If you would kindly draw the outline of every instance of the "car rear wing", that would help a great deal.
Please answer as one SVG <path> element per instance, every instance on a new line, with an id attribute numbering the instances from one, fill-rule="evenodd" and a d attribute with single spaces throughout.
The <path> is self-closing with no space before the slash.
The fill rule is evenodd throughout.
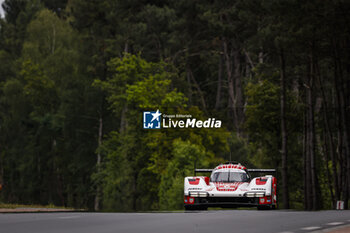
<path id="1" fill-rule="evenodd" d="M 195 177 L 197 173 L 210 173 L 215 169 L 195 169 L 194 174 Z"/>
<path id="2" fill-rule="evenodd" d="M 259 173 L 270 172 L 276 172 L 276 169 L 247 169 L 247 171 L 253 173 L 254 172 L 258 173 L 261 172 Z"/>
<path id="3" fill-rule="evenodd" d="M 247 169 L 248 172 L 253 173 L 265 173 L 270 172 L 275 173 L 276 171 L 276 169 Z M 215 169 L 195 169 L 194 173 L 195 177 L 197 173 L 210 173 Z"/>

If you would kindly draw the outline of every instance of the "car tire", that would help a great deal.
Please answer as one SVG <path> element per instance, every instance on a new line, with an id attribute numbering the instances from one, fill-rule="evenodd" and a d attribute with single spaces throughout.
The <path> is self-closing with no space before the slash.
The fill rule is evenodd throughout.
<path id="1" fill-rule="evenodd" d="M 270 210 L 271 208 L 271 206 L 257 206 L 257 209 L 260 210 Z"/>
<path id="2" fill-rule="evenodd" d="M 206 206 L 185 206 L 185 210 L 187 211 L 202 210 L 206 210 L 209 208 Z"/>

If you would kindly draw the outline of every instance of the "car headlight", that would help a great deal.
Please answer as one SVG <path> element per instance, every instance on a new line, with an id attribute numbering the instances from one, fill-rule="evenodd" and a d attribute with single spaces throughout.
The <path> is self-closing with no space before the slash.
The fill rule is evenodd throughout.
<path id="1" fill-rule="evenodd" d="M 194 197 L 207 197 L 208 195 L 208 193 L 206 192 L 191 192 L 190 191 L 189 196 Z"/>
<path id="2" fill-rule="evenodd" d="M 265 193 L 261 192 L 257 193 L 256 192 L 256 197 L 264 197 L 265 195 Z"/>
<path id="3" fill-rule="evenodd" d="M 248 197 L 264 197 L 265 195 L 265 193 L 263 192 L 247 192 L 245 195 Z"/>
<path id="4" fill-rule="evenodd" d="M 249 197 L 254 197 L 255 195 L 255 193 L 246 193 L 246 196 Z"/>
<path id="5" fill-rule="evenodd" d="M 199 196 L 198 192 L 191 192 L 190 191 L 189 196 L 194 197 L 198 197 Z"/>

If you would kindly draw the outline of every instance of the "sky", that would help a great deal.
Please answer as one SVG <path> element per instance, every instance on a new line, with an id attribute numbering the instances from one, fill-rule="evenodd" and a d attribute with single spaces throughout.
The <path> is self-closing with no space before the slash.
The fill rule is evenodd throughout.
<path id="1" fill-rule="evenodd" d="M 3 6 L 1 6 L 4 1 L 5 0 L 0 0 L 0 17 L 4 17 L 4 13 L 2 7 Z"/>

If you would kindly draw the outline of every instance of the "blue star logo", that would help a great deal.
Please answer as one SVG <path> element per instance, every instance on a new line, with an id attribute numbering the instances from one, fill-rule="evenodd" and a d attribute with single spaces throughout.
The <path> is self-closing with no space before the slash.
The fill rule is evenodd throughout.
<path id="1" fill-rule="evenodd" d="M 159 110 L 155 111 L 157 112 L 143 112 L 143 128 L 146 129 L 160 129 L 161 127 L 161 114 L 163 114 L 159 112 Z"/>

